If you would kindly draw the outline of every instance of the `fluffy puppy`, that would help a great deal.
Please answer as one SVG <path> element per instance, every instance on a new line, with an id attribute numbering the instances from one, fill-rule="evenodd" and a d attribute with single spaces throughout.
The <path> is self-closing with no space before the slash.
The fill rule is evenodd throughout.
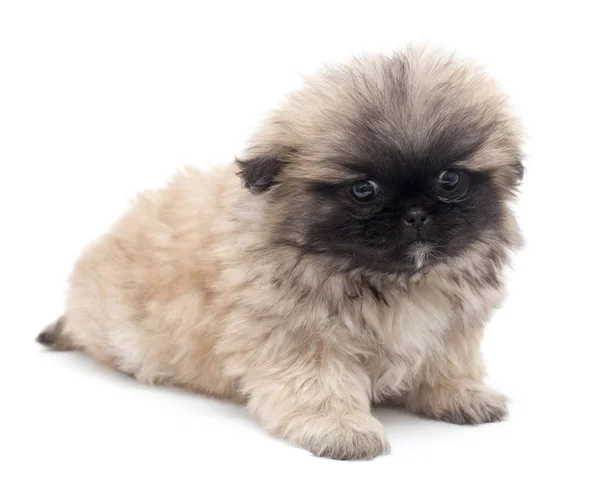
<path id="1" fill-rule="evenodd" d="M 506 415 L 505 397 L 483 384 L 484 370 L 479 349 L 483 327 L 502 298 L 502 268 L 521 238 L 509 206 L 522 175 L 519 125 L 495 83 L 477 67 L 451 56 L 417 48 L 387 56 L 369 56 L 327 69 L 310 80 L 267 119 L 241 160 L 208 173 L 192 169 L 176 174 L 166 189 L 143 193 L 111 230 L 85 250 L 72 272 L 65 314 L 37 338 L 54 349 L 77 349 L 146 383 L 165 383 L 243 402 L 268 430 L 319 455 L 340 459 L 369 459 L 390 449 L 382 426 L 372 413 L 374 403 L 398 404 L 424 416 L 460 424 L 498 421 Z"/>

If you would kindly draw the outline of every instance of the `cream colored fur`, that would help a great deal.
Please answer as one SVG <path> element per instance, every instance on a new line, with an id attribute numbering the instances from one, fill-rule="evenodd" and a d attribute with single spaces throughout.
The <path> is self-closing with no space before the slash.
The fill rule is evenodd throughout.
<path id="1" fill-rule="evenodd" d="M 321 455 L 340 459 L 371 458 L 390 450 L 383 427 L 372 413 L 372 406 L 381 402 L 401 405 L 422 415 L 462 423 L 478 423 L 502 419 L 507 411 L 505 398 L 483 384 L 484 370 L 478 348 L 484 324 L 502 300 L 502 286 L 477 280 L 478 267 L 485 267 L 490 249 L 501 243 L 490 240 L 476 244 L 464 255 L 412 276 L 361 273 L 359 269 L 336 274 L 327 271 L 327 257 L 303 253 L 292 246 L 272 244 L 283 207 L 273 199 L 278 190 L 285 189 L 285 179 L 279 186 L 257 195 L 242 187 L 235 164 L 204 172 L 191 168 L 176 174 L 166 188 L 141 194 L 124 216 L 104 235 L 84 250 L 71 275 L 66 310 L 60 323 L 46 331 L 57 338 L 56 347 L 80 349 L 94 358 L 146 383 L 164 383 L 243 402 L 268 431 Z M 489 143 L 474 160 L 480 169 L 508 163 L 513 146 Z M 314 167 L 310 161 L 284 171 L 283 178 L 344 174 Z M 304 137 L 291 130 L 287 142 L 310 140 L 310 127 L 318 127 L 308 105 L 296 119 L 306 124 Z M 283 131 L 268 125 L 255 139 L 255 148 L 267 149 Z M 484 77 L 475 87 L 490 98 L 481 101 L 501 109 L 501 100 Z M 366 280 L 375 283 L 385 296 L 383 301 L 367 293 L 348 299 Z M 504 221 L 507 240 L 516 247 L 520 236 L 511 216 Z M 509 174 L 499 167 L 494 173 L 502 186 Z M 414 257 L 426 261 L 426 249 Z M 517 134 L 510 124 L 507 135 Z"/>

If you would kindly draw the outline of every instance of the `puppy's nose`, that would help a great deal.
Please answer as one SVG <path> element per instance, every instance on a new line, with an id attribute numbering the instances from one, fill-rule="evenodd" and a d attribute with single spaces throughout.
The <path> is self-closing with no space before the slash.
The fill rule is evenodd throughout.
<path id="1" fill-rule="evenodd" d="M 423 208 L 417 207 L 412 207 L 407 210 L 403 216 L 404 221 L 414 227 L 419 228 L 425 225 L 428 220 L 427 213 Z"/>

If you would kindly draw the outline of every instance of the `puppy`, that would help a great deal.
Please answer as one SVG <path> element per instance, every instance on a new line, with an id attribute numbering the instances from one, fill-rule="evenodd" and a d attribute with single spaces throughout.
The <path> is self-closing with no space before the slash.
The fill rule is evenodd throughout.
<path id="1" fill-rule="evenodd" d="M 319 455 L 339 459 L 370 459 L 389 450 L 384 428 L 371 412 L 374 404 L 393 404 L 427 417 L 459 424 L 475 424 L 501 420 L 506 414 L 506 398 L 483 384 L 484 371 L 479 346 L 484 326 L 503 296 L 502 271 L 512 250 L 520 245 L 520 234 L 509 207 L 522 176 L 520 126 L 495 83 L 481 69 L 452 56 L 414 47 L 403 53 L 354 59 L 348 64 L 330 68 L 310 80 L 267 119 L 244 155 L 233 164 L 207 172 L 190 169 L 177 173 L 165 189 L 143 193 L 110 231 L 84 250 L 71 275 L 65 314 L 37 337 L 39 342 L 57 350 L 77 349 L 143 382 L 171 384 L 244 403 L 268 431 Z"/>

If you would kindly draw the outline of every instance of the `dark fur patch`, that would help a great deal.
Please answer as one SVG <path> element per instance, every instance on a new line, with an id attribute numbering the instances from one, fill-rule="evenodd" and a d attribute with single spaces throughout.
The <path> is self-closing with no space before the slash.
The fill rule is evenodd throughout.
<path id="1" fill-rule="evenodd" d="M 517 177 L 518 182 L 520 183 L 523 179 L 525 171 L 525 169 L 521 161 L 511 166 L 515 169 L 514 170 Z"/>
<path id="2" fill-rule="evenodd" d="M 54 350 L 70 350 L 74 347 L 71 341 L 64 333 L 64 318 L 60 317 L 57 321 L 47 327 L 37 336 L 36 341 Z"/>
<path id="3" fill-rule="evenodd" d="M 306 252 L 333 256 L 340 271 L 362 268 L 376 271 L 410 273 L 415 270 L 412 252 L 419 244 L 429 244 L 432 249 L 426 264 L 436 264 L 442 259 L 459 255 L 479 239 L 483 232 L 500 230 L 503 214 L 500 193 L 489 174 L 482 172 L 469 172 L 470 186 L 464 201 L 449 204 L 435 197 L 434 183 L 440 171 L 438 165 L 393 162 L 381 167 L 377 177 L 371 169 L 366 176 L 380 183 L 382 195 L 375 203 L 359 204 L 348 195 L 348 185 L 307 182 L 310 202 L 298 203 L 290 199 L 288 213 L 283 222 L 282 240 Z M 423 207 L 432 221 L 417 232 L 402 221 L 405 213 L 414 206 Z M 373 293 L 374 299 L 379 300 L 377 293 Z"/>
<path id="4" fill-rule="evenodd" d="M 57 339 L 57 335 L 55 331 L 44 331 L 37 336 L 36 340 L 37 342 L 46 346 L 51 346 L 56 340 Z"/>
<path id="5" fill-rule="evenodd" d="M 284 162 L 275 157 L 265 156 L 259 156 L 244 160 L 236 159 L 236 164 L 242 169 L 237 173 L 243 180 L 244 186 L 253 192 L 257 193 L 265 191 L 275 183 L 275 178 L 283 166 Z"/>
<path id="6" fill-rule="evenodd" d="M 64 320 L 61 316 L 60 318 L 50 325 L 45 328 L 37 337 L 36 340 L 37 342 L 46 346 L 51 346 L 58 341 L 59 337 L 63 331 L 64 325 Z"/>
<path id="7" fill-rule="evenodd" d="M 295 151 L 290 148 L 285 148 L 277 153 L 259 154 L 250 157 L 244 160 L 237 158 L 235 160 L 236 164 L 241 168 L 238 174 L 243 180 L 244 186 L 252 192 L 257 193 L 263 192 L 276 183 L 276 177 L 284 166 L 290 162 L 290 157 Z"/>

